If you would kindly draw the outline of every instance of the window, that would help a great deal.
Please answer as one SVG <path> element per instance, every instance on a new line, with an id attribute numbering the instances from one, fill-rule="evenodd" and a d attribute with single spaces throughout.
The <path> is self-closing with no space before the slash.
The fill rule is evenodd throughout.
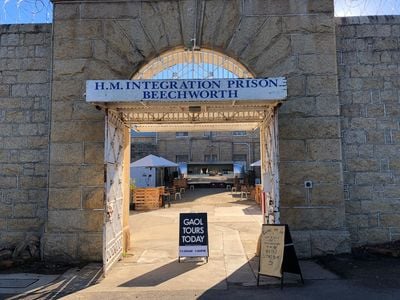
<path id="1" fill-rule="evenodd" d="M 233 154 L 233 162 L 242 166 L 245 171 L 247 168 L 247 155 L 245 154 Z"/>
<path id="2" fill-rule="evenodd" d="M 245 154 L 233 154 L 233 161 L 242 162 L 246 162 L 247 160 L 247 155 Z"/>
<path id="3" fill-rule="evenodd" d="M 188 137 L 188 132 L 176 132 L 176 138 L 183 138 Z"/>
<path id="4" fill-rule="evenodd" d="M 252 74 L 242 65 L 233 59 L 218 52 L 210 50 L 202 49 L 194 51 L 188 51 L 184 49 L 177 49 L 175 50 L 169 51 L 150 61 L 150 63 L 145 65 L 135 74 L 134 79 L 199 79 L 222 78 L 253 78 Z"/>
<path id="5" fill-rule="evenodd" d="M 189 160 L 189 159 L 188 155 L 176 155 L 176 161 L 177 163 L 182 162 L 188 162 Z"/>
<path id="6" fill-rule="evenodd" d="M 213 155 L 204 155 L 204 161 L 207 162 L 213 162 L 217 161 L 217 155 L 215 154 L 211 154 Z"/>
<path id="7" fill-rule="evenodd" d="M 247 132 L 245 131 L 233 131 L 232 134 L 234 136 L 246 136 L 247 134 Z"/>
<path id="8" fill-rule="evenodd" d="M 204 132 L 204 137 L 211 137 L 209 138 L 214 137 L 217 135 L 216 132 L 208 131 L 206 132 Z"/>
<path id="9" fill-rule="evenodd" d="M 134 138 L 148 137 L 152 137 L 156 138 L 157 134 L 156 132 L 138 132 L 134 130 L 131 130 L 131 137 Z"/>

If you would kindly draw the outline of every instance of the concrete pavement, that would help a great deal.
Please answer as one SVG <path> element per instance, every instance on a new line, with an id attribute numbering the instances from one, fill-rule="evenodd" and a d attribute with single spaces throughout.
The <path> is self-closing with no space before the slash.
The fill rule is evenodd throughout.
<path id="1" fill-rule="evenodd" d="M 199 189 L 186 193 L 181 201 L 176 201 L 168 208 L 145 212 L 131 212 L 130 222 L 132 247 L 127 255 L 115 265 L 106 278 L 97 280 L 101 264 L 91 264 L 80 270 L 72 269 L 44 287 L 29 294 L 29 290 L 12 297 L 3 294 L 3 298 L 10 299 L 148 299 L 241 299 L 245 297 L 253 299 L 322 299 L 399 299 L 400 289 L 377 289 L 372 286 L 360 286 L 356 281 L 343 279 L 323 268 L 312 260 L 299 261 L 306 284 L 301 284 L 297 275 L 285 274 L 285 286 L 283 290 L 279 289 L 280 280 L 262 276 L 261 286 L 256 287 L 256 278 L 258 266 L 258 259 L 255 254 L 262 221 L 260 209 L 253 201 L 240 200 L 239 194 L 233 194 L 221 189 Z M 208 220 L 210 256 L 208 263 L 202 260 L 178 263 L 178 236 L 179 216 L 180 212 L 208 212 Z"/>
<path id="2" fill-rule="evenodd" d="M 234 193 L 221 189 L 197 189 L 193 191 L 187 191 L 181 201 L 176 201 L 168 208 L 145 212 L 133 212 L 130 219 L 132 248 L 126 257 L 115 266 L 101 282 L 84 290 L 69 296 L 69 298 L 95 298 L 99 295 L 106 295 L 131 294 L 145 298 L 152 297 L 176 297 L 181 294 L 184 299 L 193 299 L 213 291 L 225 292 L 233 287 L 238 288 L 257 289 L 256 283 L 258 264 L 258 259 L 255 255 L 262 222 L 261 211 L 254 201 L 241 200 L 238 193 Z M 208 212 L 209 244 L 210 255 L 208 263 L 203 260 L 178 263 L 177 259 L 178 253 L 178 238 L 179 216 L 180 212 Z M 326 271 L 316 264 L 310 261 L 306 261 L 302 263 L 305 279 L 337 279 L 336 275 Z M 262 285 L 270 286 L 279 286 L 280 280 L 264 277 L 260 280 Z M 286 278 L 287 286 L 301 285 L 298 280 L 298 276 L 288 274 Z"/>
<path id="3" fill-rule="evenodd" d="M 197 189 L 193 191 L 187 191 L 183 197 L 182 201 L 176 201 L 168 208 L 145 212 L 133 212 L 130 218 L 131 236 L 132 247 L 128 256 L 116 265 L 96 289 L 113 290 L 124 290 L 128 288 L 133 288 L 138 291 L 143 291 L 155 289 L 166 290 L 186 289 L 206 290 L 211 288 L 224 289 L 231 283 L 249 285 L 255 285 L 255 271 L 248 262 L 254 257 L 262 219 L 260 211 L 253 201 L 240 200 L 239 194 L 232 195 L 224 190 L 216 189 Z M 177 262 L 178 249 L 179 212 L 207 212 L 208 216 L 209 246 L 210 255 L 209 262 Z"/>

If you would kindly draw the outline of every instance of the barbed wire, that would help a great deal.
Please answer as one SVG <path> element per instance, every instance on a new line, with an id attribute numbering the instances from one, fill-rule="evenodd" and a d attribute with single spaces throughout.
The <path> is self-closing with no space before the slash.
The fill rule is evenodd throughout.
<path id="1" fill-rule="evenodd" d="M 0 0 L 1 5 L 0 18 L 0 23 L 6 24 L 21 23 L 52 23 L 52 5 L 50 0 Z"/>
<path id="2" fill-rule="evenodd" d="M 388 15 L 400 15 L 400 0 L 335 0 L 335 16 L 341 17 L 352 16 L 365 16 Z"/>
<path id="3" fill-rule="evenodd" d="M 43 22 L 48 23 L 52 23 L 52 5 L 50 0 L 0 0 L 1 5 L 0 18 L 0 23 L 6 24 L 9 23 L 39 23 Z M 396 15 L 400 15 L 400 0 L 334 0 L 335 6 L 335 16 L 339 17 L 354 16 Z"/>

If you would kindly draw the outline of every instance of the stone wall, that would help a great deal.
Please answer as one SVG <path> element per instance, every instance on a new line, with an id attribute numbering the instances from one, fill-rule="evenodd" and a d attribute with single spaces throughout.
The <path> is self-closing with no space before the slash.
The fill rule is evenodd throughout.
<path id="1" fill-rule="evenodd" d="M 385 16 L 387 17 L 370 17 L 337 19 L 337 47 L 339 74 L 339 82 L 342 122 L 342 132 L 345 190 L 346 220 L 347 226 L 350 232 L 353 245 L 382 242 L 400 238 L 400 104 L 399 100 L 400 76 L 400 17 Z"/>
<path id="2" fill-rule="evenodd" d="M 103 250 L 102 244 L 104 213 L 104 165 L 105 113 L 84 102 L 85 79 L 116 78 L 116 74 L 110 70 L 114 65 L 118 65 L 118 59 L 114 57 L 114 62 L 110 63 L 112 52 L 105 48 L 106 42 L 103 38 L 104 32 L 108 26 L 100 21 L 92 18 L 80 18 L 79 11 L 80 4 L 71 4 L 59 5 L 55 2 L 53 28 L 53 56 L 52 99 L 50 149 L 48 217 L 43 250 L 44 257 L 50 260 L 80 260 L 101 261 Z M 93 3 L 97 10 L 102 4 Z M 110 34 L 109 38 L 113 39 L 114 35 Z"/>
<path id="3" fill-rule="evenodd" d="M 281 108 L 279 122 L 280 130 L 281 159 L 282 221 L 290 224 L 300 256 L 348 251 L 348 235 L 345 229 L 344 213 L 339 110 L 335 45 L 335 25 L 333 15 L 333 0 L 236 0 L 228 1 L 216 0 L 204 1 L 196 13 L 196 0 L 142 1 L 116 1 L 104 2 L 55 0 L 54 31 L 54 57 L 50 177 L 49 216 L 44 249 L 46 257 L 93 259 L 101 258 L 102 204 L 104 188 L 103 177 L 104 114 L 83 102 L 84 82 L 88 79 L 128 79 L 145 63 L 167 50 L 179 47 L 191 47 L 194 36 L 198 46 L 219 51 L 241 62 L 258 77 L 273 76 L 287 76 L 289 99 Z M 304 180 L 313 180 L 314 186 L 311 194 L 304 189 Z"/>
<path id="4" fill-rule="evenodd" d="M 258 12 L 272 13 L 282 5 L 281 17 L 271 17 L 268 21 L 268 32 L 271 39 L 271 46 L 264 49 L 258 61 L 259 65 L 256 69 L 263 68 L 262 76 L 286 76 L 288 80 L 288 100 L 279 108 L 279 126 L 281 218 L 281 223 L 289 223 L 299 256 L 305 257 L 349 251 L 349 235 L 345 227 L 340 129 L 339 103 L 337 81 L 335 26 L 333 15 L 333 1 L 290 1 L 274 2 L 275 9 L 271 9 L 272 1 L 261 2 L 264 6 L 256 8 Z M 312 181 L 312 189 L 305 188 L 304 181 Z M 250 51 L 256 51 L 257 41 Z M 289 2 L 290 8 L 284 5 Z"/>
<path id="5" fill-rule="evenodd" d="M 50 89 L 50 65 L 51 25 L 1 25 L 0 30 L 0 248 L 12 248 L 31 235 L 41 236 L 47 216 L 47 193 L 48 149 Z"/>
<path id="6" fill-rule="evenodd" d="M 51 53 L 51 25 L 22 25 L 0 26 L 0 246 L 10 248 L 30 234 L 39 235 L 44 231 L 43 256 L 49 259 L 102 260 L 102 227 L 104 215 L 104 112 L 84 103 L 85 79 L 128 79 L 145 63 L 167 50 L 179 47 L 191 47 L 194 35 L 199 46 L 220 51 L 244 64 L 257 76 L 287 76 L 289 97 L 279 110 L 281 202 L 281 220 L 290 225 L 299 256 L 308 256 L 349 251 L 349 237 L 346 228 L 350 231 L 352 245 L 400 239 L 400 122 L 399 118 L 400 58 L 400 17 L 350 18 L 333 19 L 333 0 L 261 0 L 205 1 L 196 15 L 196 0 L 134 1 L 116 1 L 104 2 L 55 0 L 54 35 L 53 53 Z M 314 182 L 311 190 L 303 188 L 305 179 Z M 52 70 L 52 100 L 50 105 L 50 76 Z M 51 67 L 50 54 L 55 57 Z"/>
<path id="7" fill-rule="evenodd" d="M 241 154 L 246 156 L 246 160 L 251 163 L 260 159 L 259 140 L 259 131 L 247 132 L 247 134 L 242 136 L 233 136 L 231 132 L 219 132 L 213 132 L 211 138 L 203 132 L 189 132 L 187 137 L 176 137 L 176 132 L 168 133 L 159 133 L 157 138 L 158 148 L 158 155 L 166 158 L 172 161 L 176 161 L 176 155 L 186 155 L 189 159 L 189 161 L 195 162 L 204 161 L 204 155 L 216 155 L 219 161 L 233 161 L 233 155 Z"/>

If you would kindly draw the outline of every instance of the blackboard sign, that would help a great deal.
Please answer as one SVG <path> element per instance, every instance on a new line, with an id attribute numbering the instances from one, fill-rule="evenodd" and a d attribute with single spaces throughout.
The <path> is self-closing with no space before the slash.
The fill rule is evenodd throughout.
<path id="1" fill-rule="evenodd" d="M 208 257 L 208 236 L 207 217 L 207 213 L 180 213 L 179 240 L 179 262 L 181 257 Z"/>
<path id="2" fill-rule="evenodd" d="M 259 270 L 257 280 L 257 286 L 259 283 L 260 275 L 276 277 L 281 278 L 281 289 L 283 286 L 284 272 L 290 273 L 299 274 L 302 282 L 304 285 L 304 282 L 301 271 L 288 225 L 286 224 L 263 224 L 262 228 L 261 239 Z"/>

